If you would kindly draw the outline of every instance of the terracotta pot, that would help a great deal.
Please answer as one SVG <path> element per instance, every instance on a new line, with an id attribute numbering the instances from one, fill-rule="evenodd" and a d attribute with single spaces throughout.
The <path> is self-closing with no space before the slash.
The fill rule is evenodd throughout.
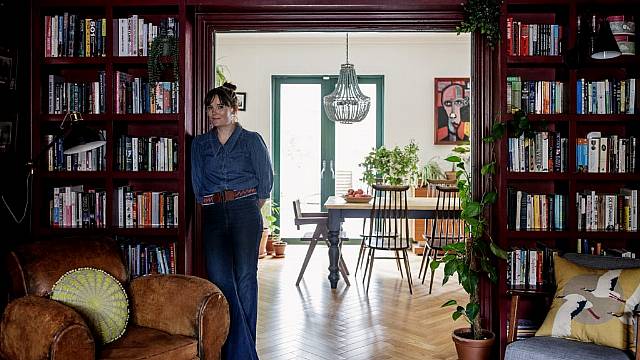
<path id="1" fill-rule="evenodd" d="M 285 242 L 279 241 L 277 241 L 273 243 L 274 251 L 274 257 L 284 257 L 285 255 L 285 250 L 287 243 Z"/>
<path id="2" fill-rule="evenodd" d="M 267 242 L 268 232 L 268 228 L 263 228 L 263 229 L 259 246 L 258 258 L 260 259 L 265 257 L 267 254 L 266 246 Z"/>
<path id="3" fill-rule="evenodd" d="M 453 331 L 452 338 L 454 341 L 459 360 L 486 360 L 490 359 L 493 345 L 495 340 L 495 335 L 490 331 L 486 330 L 482 330 L 483 339 L 479 340 L 470 339 L 470 328 L 460 328 Z"/>
<path id="4" fill-rule="evenodd" d="M 275 235 L 268 235 L 266 243 L 266 250 L 267 254 L 271 255 L 275 252 L 274 251 L 273 243 L 278 240 L 278 237 Z"/>
<path id="5" fill-rule="evenodd" d="M 447 171 L 445 173 L 447 181 L 448 180 L 456 180 L 456 171 Z"/>

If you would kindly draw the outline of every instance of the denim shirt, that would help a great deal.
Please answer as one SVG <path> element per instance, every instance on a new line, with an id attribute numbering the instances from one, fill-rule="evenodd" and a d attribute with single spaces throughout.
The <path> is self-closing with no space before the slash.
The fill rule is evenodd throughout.
<path id="1" fill-rule="evenodd" d="M 260 134 L 244 129 L 237 123 L 234 131 L 225 144 L 221 144 L 214 130 L 198 136 L 193 141 L 191 151 L 192 171 L 192 183 L 197 202 L 202 203 L 204 196 L 225 190 L 241 190 L 251 188 L 257 188 L 258 199 L 268 199 L 273 185 L 273 172 L 269 155 L 266 145 Z"/>

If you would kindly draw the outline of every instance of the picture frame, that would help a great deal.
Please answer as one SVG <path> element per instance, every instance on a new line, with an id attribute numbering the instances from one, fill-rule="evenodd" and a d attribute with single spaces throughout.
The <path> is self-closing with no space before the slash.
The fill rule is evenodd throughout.
<path id="1" fill-rule="evenodd" d="M 471 133 L 470 124 L 470 104 L 471 98 L 470 77 L 452 77 L 450 78 L 434 78 L 434 145 L 457 145 L 462 144 L 468 141 Z"/>
<path id="2" fill-rule="evenodd" d="M 2 47 L 0 47 L 0 89 L 15 90 L 16 86 L 17 62 L 17 58 L 16 51 L 13 49 Z"/>
<path id="3" fill-rule="evenodd" d="M 238 102 L 238 110 L 241 111 L 246 111 L 246 92 L 236 92 L 236 94 Z"/>

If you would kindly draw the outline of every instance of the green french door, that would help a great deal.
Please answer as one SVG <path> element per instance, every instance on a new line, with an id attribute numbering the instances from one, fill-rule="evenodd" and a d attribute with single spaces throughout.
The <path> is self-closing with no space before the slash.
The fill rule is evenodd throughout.
<path id="1" fill-rule="evenodd" d="M 275 174 L 273 199 L 280 205 L 280 229 L 281 237 L 289 239 L 300 238 L 304 232 L 314 229 L 297 230 L 293 222 L 294 217 L 292 203 L 296 199 L 300 200 L 304 212 L 311 212 L 324 210 L 323 204 L 330 195 L 343 195 L 349 188 L 365 188 L 365 184 L 361 182 L 361 169 L 358 165 L 372 148 L 383 144 L 383 106 L 384 80 L 383 76 L 359 76 L 358 79 L 361 90 L 372 99 L 368 116 L 362 122 L 351 124 L 337 124 L 329 120 L 324 112 L 322 101 L 323 97 L 332 92 L 337 81 L 337 76 L 272 76 L 273 112 L 273 158 Z M 346 223 L 343 227 L 347 233 L 359 234 L 361 225 Z"/>

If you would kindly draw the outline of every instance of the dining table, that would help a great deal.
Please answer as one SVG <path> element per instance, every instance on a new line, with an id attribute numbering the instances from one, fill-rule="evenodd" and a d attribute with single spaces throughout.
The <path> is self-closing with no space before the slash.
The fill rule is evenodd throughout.
<path id="1" fill-rule="evenodd" d="M 343 197 L 337 196 L 329 196 L 324 205 L 328 214 L 328 226 L 329 258 L 330 262 L 328 278 L 332 289 L 336 289 L 340 279 L 338 263 L 340 257 L 341 245 L 342 240 L 340 234 L 341 225 L 345 218 L 367 218 L 370 216 L 373 200 L 366 203 L 347 202 Z M 433 218 L 436 209 L 437 201 L 437 197 L 409 197 L 407 199 L 407 215 L 409 219 L 426 219 Z"/>

